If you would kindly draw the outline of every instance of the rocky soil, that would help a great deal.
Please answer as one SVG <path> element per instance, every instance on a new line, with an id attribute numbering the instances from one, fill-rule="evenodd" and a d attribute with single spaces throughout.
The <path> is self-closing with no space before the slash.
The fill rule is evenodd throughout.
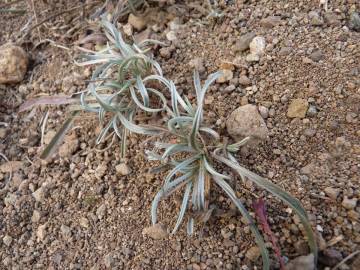
<path id="1" fill-rule="evenodd" d="M 149 169 L 155 165 L 145 159 L 141 136 L 131 135 L 126 159 L 120 159 L 119 141 L 110 137 L 102 144 L 96 145 L 95 141 L 100 129 L 96 115 L 84 114 L 79 118 L 54 157 L 46 161 L 39 160 L 39 155 L 66 117 L 66 106 L 41 106 L 21 114 L 18 107 L 25 101 L 35 96 L 60 94 L 70 95 L 84 90 L 92 70 L 75 66 L 73 60 L 79 53 L 75 46 L 97 49 L 103 40 L 85 38 L 99 30 L 87 19 L 102 5 L 86 2 L 86 8 L 73 9 L 77 3 L 62 0 L 50 5 L 45 1 L 35 1 L 36 16 L 28 3 L 20 2 L 14 7 L 27 10 L 23 15 L 6 13 L 0 17 L 0 171 L 0 269 L 260 269 L 261 261 L 249 228 L 225 195 L 216 189 L 212 199 L 217 211 L 207 224 L 198 227 L 195 236 L 188 237 L 183 227 L 175 236 L 166 231 L 174 225 L 179 205 L 177 194 L 161 204 L 160 219 L 164 225 L 150 227 L 150 204 L 163 179 L 163 175 L 149 174 Z M 320 251 L 318 269 L 330 269 L 352 253 L 353 257 L 340 265 L 339 269 L 360 269 L 360 215 L 360 4 L 357 0 L 309 1 L 241 1 L 219 1 L 219 17 L 209 16 L 210 11 L 198 1 L 176 1 L 175 5 L 151 6 L 144 16 L 132 15 L 117 24 L 126 38 L 138 40 L 148 37 L 164 41 L 169 46 L 154 48 L 154 55 L 164 69 L 165 75 L 173 80 L 179 89 L 193 101 L 195 97 L 192 81 L 192 69 L 199 69 L 202 78 L 217 70 L 224 70 L 224 75 L 210 89 L 205 101 L 206 118 L 223 136 L 245 136 L 250 127 L 258 138 L 254 147 L 242 149 L 237 158 L 243 165 L 279 185 L 301 201 L 307 211 L 317 235 Z M 249 183 L 242 184 L 236 177 L 231 183 L 246 206 L 251 209 L 252 201 L 259 196 L 266 199 L 271 227 L 278 238 L 282 253 L 291 263 L 288 269 L 314 269 L 299 220 L 289 208 Z M 7 42 L 12 42 L 22 48 L 9 51 Z M 37 28 L 30 28 L 45 18 L 49 19 Z M 52 17 L 57 11 L 68 11 Z M 273 257 L 273 268 L 278 265 Z"/>

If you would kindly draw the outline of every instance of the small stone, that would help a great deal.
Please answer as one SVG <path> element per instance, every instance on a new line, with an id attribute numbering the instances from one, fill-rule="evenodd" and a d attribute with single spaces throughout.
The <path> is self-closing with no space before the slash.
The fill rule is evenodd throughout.
<path id="1" fill-rule="evenodd" d="M 246 61 L 249 62 L 259 62 L 260 58 L 258 55 L 250 54 L 249 53 L 246 57 Z"/>
<path id="2" fill-rule="evenodd" d="M 294 259 L 289 262 L 286 266 L 286 270 L 315 270 L 314 255 L 312 254 L 310 254 L 306 256 L 301 256 Z"/>
<path id="3" fill-rule="evenodd" d="M 348 112 L 346 115 L 345 119 L 347 123 L 356 123 L 357 121 L 357 114 L 353 112 Z"/>
<path id="4" fill-rule="evenodd" d="M 249 47 L 250 43 L 256 35 L 255 34 L 255 33 L 250 32 L 252 33 L 248 33 L 241 36 L 239 38 L 235 44 L 235 51 L 239 51 L 241 52 L 247 50 Z"/>
<path id="5" fill-rule="evenodd" d="M 223 74 L 217 79 L 217 83 L 224 83 L 230 81 L 233 77 L 233 71 L 232 71 L 228 69 L 226 69 L 222 70 Z"/>
<path id="6" fill-rule="evenodd" d="M 264 54 L 266 44 L 265 39 L 265 38 L 261 36 L 258 36 L 254 38 L 253 39 L 250 43 L 249 48 L 250 46 L 250 54 L 260 56 Z"/>
<path id="7" fill-rule="evenodd" d="M 44 225 L 40 225 L 37 230 L 36 233 L 36 235 L 39 241 L 43 241 L 45 239 L 46 235 L 46 224 L 42 224 Z"/>
<path id="8" fill-rule="evenodd" d="M 341 261 L 343 257 L 342 256 L 341 252 L 338 251 L 338 250 L 331 248 L 326 248 L 326 249 L 322 251 L 319 255 L 319 262 L 324 265 L 327 266 L 333 267 L 334 266 Z"/>
<path id="9" fill-rule="evenodd" d="M 235 85 L 230 85 L 226 87 L 223 91 L 223 92 L 228 93 L 229 93 L 235 90 L 236 89 Z"/>
<path id="10" fill-rule="evenodd" d="M 32 216 L 31 221 L 34 223 L 38 223 L 40 221 L 41 215 L 39 211 L 38 210 L 34 210 Z"/>
<path id="11" fill-rule="evenodd" d="M 26 73 L 28 65 L 28 57 L 25 51 L 20 47 L 16 46 L 12 44 L 5 44 L 0 47 L 0 84 L 17 83 L 22 81 Z"/>
<path id="12" fill-rule="evenodd" d="M 239 84 L 244 86 L 248 86 L 251 85 L 251 80 L 245 75 L 241 75 L 239 78 Z"/>
<path id="13" fill-rule="evenodd" d="M 80 217 L 79 223 L 81 227 L 85 228 L 89 228 L 90 226 L 89 220 L 87 218 L 83 217 L 81 219 Z"/>
<path id="14" fill-rule="evenodd" d="M 318 49 L 316 50 L 309 55 L 309 57 L 312 61 L 317 62 L 323 59 L 324 57 L 324 56 L 321 50 Z"/>
<path id="15" fill-rule="evenodd" d="M 133 35 L 133 26 L 129 23 L 125 24 L 123 27 L 123 31 L 125 34 L 126 35 L 130 37 Z"/>
<path id="16" fill-rule="evenodd" d="M 315 11 L 311 11 L 311 13 L 310 11 L 308 15 L 310 22 L 310 24 L 314 26 L 320 26 L 324 24 L 324 22 L 320 15 Z"/>
<path id="17" fill-rule="evenodd" d="M 336 13 L 332 12 L 326 12 L 324 15 L 325 21 L 327 25 L 336 26 L 340 26 L 341 24 L 341 22 L 339 18 Z"/>
<path id="18" fill-rule="evenodd" d="M 172 47 L 163 47 L 165 48 L 161 48 L 159 51 L 160 54 L 163 58 L 168 59 L 170 58 L 172 53 L 174 50 L 174 48 Z"/>
<path id="19" fill-rule="evenodd" d="M 280 24 L 281 22 L 281 17 L 279 16 L 270 16 L 266 18 L 265 18 L 260 21 L 260 25 L 265 28 L 270 29 Z"/>
<path id="20" fill-rule="evenodd" d="M 253 262 L 254 262 L 258 259 L 260 255 L 260 251 L 259 247 L 255 246 L 252 247 L 248 250 L 247 251 L 245 255 L 246 258 Z"/>
<path id="21" fill-rule="evenodd" d="M 121 163 L 117 165 L 116 164 L 115 169 L 118 175 L 123 176 L 127 175 L 131 173 L 131 170 L 128 165 L 124 163 Z"/>
<path id="22" fill-rule="evenodd" d="M 334 200 L 336 200 L 340 192 L 340 190 L 335 188 L 330 187 L 326 187 L 324 190 L 325 194 L 330 198 Z"/>
<path id="23" fill-rule="evenodd" d="M 357 200 L 356 198 L 350 199 L 346 196 L 344 196 L 344 198 L 342 202 L 342 206 L 347 209 L 350 210 L 354 209 L 355 208 L 357 204 Z"/>
<path id="24" fill-rule="evenodd" d="M 269 135 L 267 127 L 263 119 L 259 113 L 255 105 L 248 104 L 238 108 L 231 113 L 226 122 L 227 130 L 229 134 L 234 140 L 238 141 L 246 137 L 251 136 L 251 144 L 254 146 L 258 144 L 261 141 L 267 140 Z"/>
<path id="25" fill-rule="evenodd" d="M 4 139 L 6 136 L 6 132 L 7 134 L 6 129 L 7 128 L 0 128 L 0 139 Z"/>
<path id="26" fill-rule="evenodd" d="M 32 193 L 32 194 L 34 198 L 37 202 L 42 202 L 44 199 L 44 191 L 43 187 L 38 188 L 35 192 Z"/>
<path id="27" fill-rule="evenodd" d="M 293 50 L 291 47 L 282 47 L 279 52 L 279 55 L 284 56 L 286 56 L 290 54 Z"/>
<path id="28" fill-rule="evenodd" d="M 101 219 L 99 220 L 103 219 L 106 213 L 106 208 L 105 204 L 101 204 L 103 205 L 100 205 L 96 211 L 96 216 L 97 214 L 98 219 Z"/>
<path id="29" fill-rule="evenodd" d="M 69 136 L 65 138 L 64 142 L 59 148 L 59 156 L 63 158 L 66 158 L 73 154 L 78 148 L 79 147 L 79 143 L 78 139 L 77 139 L 72 136 Z"/>
<path id="30" fill-rule="evenodd" d="M 156 224 L 154 225 L 143 229 L 143 235 L 146 235 L 156 240 L 164 239 L 165 238 L 168 236 L 168 233 L 166 229 L 163 225 L 159 224 Z"/>
<path id="31" fill-rule="evenodd" d="M 60 230 L 63 236 L 68 239 L 69 238 L 71 237 L 71 231 L 70 227 L 66 226 L 67 225 L 62 224 L 60 228 Z"/>
<path id="32" fill-rule="evenodd" d="M 204 62 L 203 58 L 201 58 L 197 57 L 197 58 L 192 59 L 189 64 L 190 66 L 191 67 L 196 70 L 200 73 L 204 73 L 205 71 Z"/>
<path id="33" fill-rule="evenodd" d="M 175 41 L 177 39 L 176 32 L 174 31 L 170 31 L 166 34 L 166 38 L 170 41 Z"/>
<path id="34" fill-rule="evenodd" d="M 13 240 L 11 236 L 7 235 L 6 234 L 3 238 L 3 243 L 7 246 L 9 247 L 11 245 L 12 241 Z"/>
<path id="35" fill-rule="evenodd" d="M 287 115 L 290 118 L 304 118 L 308 109 L 308 102 L 304 99 L 293 99 L 288 108 Z"/>
<path id="36" fill-rule="evenodd" d="M 140 31 L 144 29 L 146 26 L 146 20 L 142 17 L 135 16 L 135 15 L 131 13 L 128 18 L 128 23 L 133 26 L 136 30 Z"/>
<path id="37" fill-rule="evenodd" d="M 262 117 L 262 118 L 267 119 L 269 116 L 269 112 L 268 108 L 267 108 L 264 106 L 259 106 L 258 108 L 259 112 Z"/>
<path id="38" fill-rule="evenodd" d="M 315 117 L 317 113 L 317 110 L 315 106 L 314 105 L 310 105 L 307 112 L 307 116 L 311 117 Z"/>
<path id="39" fill-rule="evenodd" d="M 349 23 L 349 25 L 350 29 L 360 32 L 360 15 L 356 12 L 352 12 L 350 16 Z"/>
<path id="40" fill-rule="evenodd" d="M 314 129 L 309 128 L 304 131 L 304 135 L 310 138 L 314 136 L 316 134 L 316 130 Z"/>
<path id="41" fill-rule="evenodd" d="M 360 216 L 360 214 L 354 210 L 349 210 L 347 214 L 350 219 L 355 221 L 359 220 Z"/>

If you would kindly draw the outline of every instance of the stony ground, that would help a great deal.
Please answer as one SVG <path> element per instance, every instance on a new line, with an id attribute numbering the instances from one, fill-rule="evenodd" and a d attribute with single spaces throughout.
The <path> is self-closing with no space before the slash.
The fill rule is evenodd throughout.
<path id="1" fill-rule="evenodd" d="M 224 194 L 216 189 L 212 203 L 225 212 L 214 217 L 192 237 L 187 237 L 184 227 L 175 235 L 157 241 L 142 232 L 150 224 L 150 204 L 163 179 L 163 175 L 152 175 L 147 172 L 153 165 L 144 158 L 140 136 L 131 135 L 127 160 L 120 160 L 118 142 L 110 145 L 111 139 L 98 146 L 94 142 L 100 129 L 95 115 L 84 114 L 79 118 L 55 157 L 46 162 L 39 159 L 40 153 L 66 117 L 66 106 L 36 108 L 28 112 L 18 114 L 18 108 L 25 100 L 39 95 L 72 94 L 85 89 L 91 70 L 73 65 L 73 57 L 77 55 L 76 46 L 96 48 L 96 42 L 83 42 L 83 38 L 97 28 L 86 19 L 100 4 L 89 5 L 86 9 L 50 17 L 54 12 L 72 9 L 74 1 L 60 1 L 52 6 L 44 1 L 35 1 L 36 19 L 32 8 L 21 2 L 16 7 L 28 10 L 24 15 L 6 14 L 0 18 L 0 46 L 12 40 L 25 49 L 30 59 L 27 73 L 21 83 L 0 85 L 0 151 L 2 155 L 0 170 L 0 269 L 255 269 L 260 267 L 258 255 L 249 229 Z M 360 166 L 360 47 L 359 18 L 351 14 L 360 10 L 360 4 L 353 0 L 330 1 L 326 8 L 313 1 L 221 1 L 219 9 L 223 16 L 206 18 L 210 12 L 194 0 L 186 6 L 182 0 L 175 5 L 161 7 L 148 11 L 146 24 L 141 20 L 130 21 L 134 27 L 130 27 L 126 20 L 118 24 L 125 34 L 134 34 L 137 39 L 147 36 L 169 43 L 168 47 L 155 50 L 155 56 L 170 79 L 192 100 L 195 96 L 192 84 L 192 71 L 194 67 L 200 70 L 203 78 L 213 71 L 225 68 L 227 76 L 211 87 L 205 102 L 208 118 L 218 131 L 227 136 L 227 119 L 233 110 L 248 103 L 256 105 L 267 126 L 268 138 L 251 151 L 244 149 L 237 157 L 245 166 L 275 182 L 300 200 L 308 212 L 317 234 L 320 250 L 319 268 L 333 267 L 345 257 L 359 250 L 360 238 Z M 283 255 L 290 259 L 309 253 L 298 220 L 290 209 L 254 186 L 241 184 L 237 179 L 232 183 L 248 208 L 258 195 L 266 198 L 271 226 L 279 239 Z M 171 229 L 177 213 L 178 203 L 176 197 L 161 205 L 160 221 Z M 360 259 L 355 256 L 341 265 L 341 269 L 360 269 Z M 47 22 L 29 32 L 30 26 L 50 16 Z M 42 142 L 42 123 L 47 114 L 45 134 Z M 256 41 L 249 52 L 249 42 L 255 37 Z M 129 171 L 117 166 L 124 163 Z M 5 157 L 12 162 L 12 171 Z"/>

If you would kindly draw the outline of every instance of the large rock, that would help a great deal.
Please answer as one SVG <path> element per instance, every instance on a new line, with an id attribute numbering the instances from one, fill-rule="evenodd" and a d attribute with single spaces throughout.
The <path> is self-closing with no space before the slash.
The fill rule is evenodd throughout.
<path id="1" fill-rule="evenodd" d="M 249 136 L 251 137 L 250 145 L 255 146 L 261 141 L 268 139 L 268 130 L 266 125 L 263 119 L 259 113 L 255 105 L 248 104 L 238 108 L 231 113 L 226 122 L 227 131 L 232 138 L 237 141 Z"/>
<path id="2" fill-rule="evenodd" d="M 25 51 L 20 47 L 10 44 L 6 44 L 0 47 L 0 83 L 2 84 L 13 83 L 17 83 L 22 81 L 26 73 L 28 64 L 28 57 Z"/>
<path id="3" fill-rule="evenodd" d="M 350 16 L 349 23 L 350 28 L 356 31 L 360 32 L 360 15 L 356 12 L 352 12 Z"/>

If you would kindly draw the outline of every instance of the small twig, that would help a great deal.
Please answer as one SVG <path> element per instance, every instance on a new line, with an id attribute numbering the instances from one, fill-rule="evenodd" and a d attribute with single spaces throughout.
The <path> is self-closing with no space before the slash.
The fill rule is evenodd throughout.
<path id="1" fill-rule="evenodd" d="M 346 257 L 333 268 L 332 269 L 332 270 L 336 270 L 337 269 L 343 264 L 347 261 L 355 256 L 360 253 L 360 250 L 358 250 L 350 254 Z"/>
<path id="2" fill-rule="evenodd" d="M 83 7 L 84 6 L 92 5 L 99 2 L 100 1 L 93 1 L 95 2 L 86 3 L 77 6 L 60 12 L 54 14 L 44 19 L 38 23 L 37 23 L 28 30 L 23 37 L 23 38 L 30 34 L 31 31 L 43 24 L 53 19 L 66 13 L 68 13 Z"/>
<path id="3" fill-rule="evenodd" d="M 49 110 L 47 110 L 47 111 L 44 118 L 42 122 L 41 129 L 41 145 L 42 147 L 44 143 L 45 131 L 46 126 L 49 114 Z"/>

